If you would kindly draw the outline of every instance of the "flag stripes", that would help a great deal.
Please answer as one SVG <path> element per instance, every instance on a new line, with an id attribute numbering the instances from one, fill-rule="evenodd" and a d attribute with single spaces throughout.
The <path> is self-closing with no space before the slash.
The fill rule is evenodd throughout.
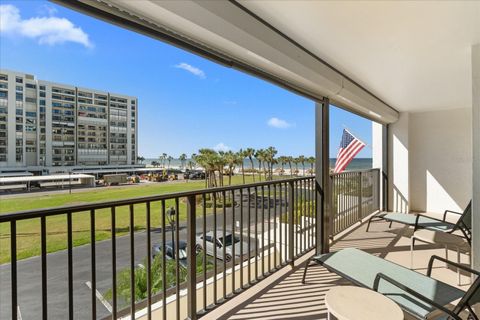
<path id="1" fill-rule="evenodd" d="M 345 170 L 348 165 L 359 152 L 365 147 L 365 143 L 360 140 L 351 134 L 348 130 L 344 129 L 343 131 L 342 138 L 339 148 L 339 152 L 338 152 L 335 166 L 334 173 L 339 173 Z"/>

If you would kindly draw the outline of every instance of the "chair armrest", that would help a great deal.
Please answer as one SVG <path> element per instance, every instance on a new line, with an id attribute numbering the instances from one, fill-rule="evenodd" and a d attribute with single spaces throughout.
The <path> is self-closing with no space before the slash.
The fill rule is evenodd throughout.
<path id="1" fill-rule="evenodd" d="M 447 264 L 449 264 L 463 270 L 476 275 L 480 276 L 480 272 L 470 268 L 464 265 L 448 260 L 442 257 L 436 255 L 432 255 L 429 261 L 428 266 L 427 272 L 427 276 L 431 277 L 431 274 L 433 266 L 434 261 L 437 260 L 441 261 Z"/>
<path id="2" fill-rule="evenodd" d="M 447 216 L 447 213 L 452 213 L 457 215 L 461 215 L 464 214 L 460 212 L 456 212 L 451 210 L 445 210 L 443 217 L 443 220 L 444 222 Z"/>
<path id="3" fill-rule="evenodd" d="M 448 315 L 452 318 L 456 320 L 461 320 L 461 318 L 450 310 L 444 306 L 439 304 L 432 300 L 413 290 L 397 281 L 386 275 L 382 273 L 378 273 L 375 278 L 373 288 L 374 291 L 378 292 L 378 288 L 380 280 L 384 280 L 396 286 L 415 297 L 435 307 Z"/>

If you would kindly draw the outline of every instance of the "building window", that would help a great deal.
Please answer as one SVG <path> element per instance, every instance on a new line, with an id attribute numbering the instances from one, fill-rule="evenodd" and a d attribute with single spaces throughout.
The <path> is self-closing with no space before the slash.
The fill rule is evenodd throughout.
<path id="1" fill-rule="evenodd" d="M 32 103 L 36 103 L 37 99 L 36 101 L 36 98 L 34 98 L 26 97 L 26 102 Z"/>
<path id="2" fill-rule="evenodd" d="M 22 101 L 23 99 L 23 94 L 21 93 L 16 93 L 16 101 Z"/>
<path id="3" fill-rule="evenodd" d="M 23 79 L 18 77 L 16 79 L 17 84 L 18 83 L 23 83 Z"/>
<path id="4" fill-rule="evenodd" d="M 8 98 L 8 92 L 0 91 L 0 98 Z"/>
<path id="5" fill-rule="evenodd" d="M 45 90 L 45 86 L 44 85 L 40 85 L 39 88 L 41 90 Z"/>
<path id="6" fill-rule="evenodd" d="M 46 105 L 46 101 L 44 100 L 40 100 L 40 103 L 38 104 L 45 106 Z"/>
<path id="7" fill-rule="evenodd" d="M 8 76 L 3 74 L 0 74 L 0 80 L 7 81 L 8 81 Z"/>
<path id="8" fill-rule="evenodd" d="M 34 84 L 26 83 L 26 86 L 27 88 L 36 89 L 36 85 Z"/>

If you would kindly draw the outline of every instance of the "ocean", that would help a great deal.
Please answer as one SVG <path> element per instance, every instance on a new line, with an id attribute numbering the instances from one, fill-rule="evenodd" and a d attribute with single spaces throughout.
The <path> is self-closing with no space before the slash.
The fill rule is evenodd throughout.
<path id="1" fill-rule="evenodd" d="M 372 169 L 372 158 L 354 158 L 345 170 L 357 170 Z M 181 166 L 181 162 L 177 159 L 171 160 L 170 167 L 173 168 L 178 168 Z M 157 159 L 146 159 L 143 164 L 150 165 L 152 161 L 160 161 Z M 330 167 L 334 169 L 336 158 L 330 158 Z M 250 168 L 251 165 L 249 160 L 247 158 L 244 162 L 245 168 Z M 258 169 L 258 162 L 253 158 L 254 167 Z M 306 169 L 310 169 L 310 166 L 307 162 L 305 165 Z M 277 163 L 274 167 L 275 168 L 281 167 Z M 285 167 L 286 170 L 288 167 L 288 163 Z M 295 168 L 295 164 L 292 164 L 292 167 Z M 299 169 L 301 169 L 301 165 L 299 165 Z"/>

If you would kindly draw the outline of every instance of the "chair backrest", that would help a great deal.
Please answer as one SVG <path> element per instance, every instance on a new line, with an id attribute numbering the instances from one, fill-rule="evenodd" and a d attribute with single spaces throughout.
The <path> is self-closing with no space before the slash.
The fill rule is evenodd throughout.
<path id="1" fill-rule="evenodd" d="M 469 202 L 469 203 L 462 214 L 460 218 L 457 222 L 455 226 L 455 229 L 460 228 L 465 228 L 469 231 L 471 230 L 472 224 L 472 211 L 471 207 L 472 201 Z"/>

